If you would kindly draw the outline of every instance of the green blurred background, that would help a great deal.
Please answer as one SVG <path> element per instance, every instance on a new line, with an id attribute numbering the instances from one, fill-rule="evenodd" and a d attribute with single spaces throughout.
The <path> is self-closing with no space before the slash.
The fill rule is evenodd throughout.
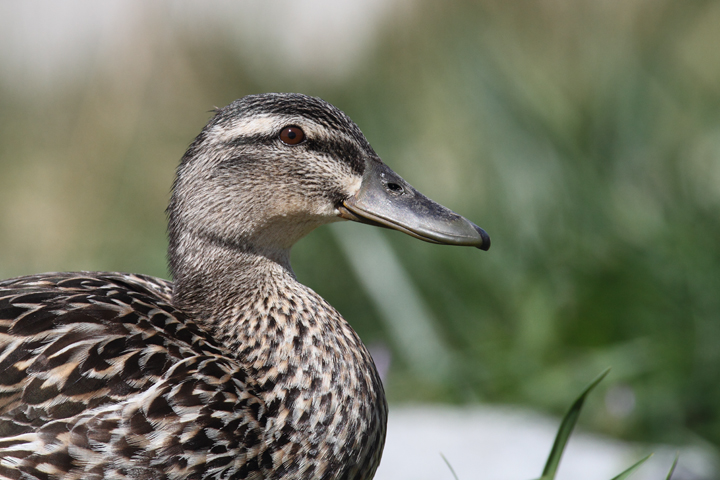
<path id="1" fill-rule="evenodd" d="M 384 161 L 422 192 L 483 226 L 494 240 L 490 252 L 426 244 L 394 232 L 366 233 L 367 227 L 342 224 L 317 230 L 293 249 L 296 275 L 339 309 L 380 357 L 391 360 L 385 383 L 391 402 L 511 403 L 560 414 L 586 383 L 608 365 L 614 369 L 582 417 L 587 428 L 638 441 L 720 445 L 720 1 L 683 0 L 413 1 L 235 3 L 231 2 L 33 2 L 3 2 L 0 13 L 0 274 L 5 277 L 55 270 L 117 270 L 167 276 L 164 210 L 177 161 L 210 116 L 209 110 L 252 92 L 295 91 L 323 97 L 353 117 Z M 385 276 L 401 291 L 394 306 L 371 283 Z M 393 308 L 423 316 L 417 335 L 393 316 Z M 382 260 L 363 269 L 378 251 Z"/>

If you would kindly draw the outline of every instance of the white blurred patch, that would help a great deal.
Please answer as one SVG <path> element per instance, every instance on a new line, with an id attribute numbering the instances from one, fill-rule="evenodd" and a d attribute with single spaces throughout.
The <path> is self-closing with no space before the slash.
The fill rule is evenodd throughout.
<path id="1" fill-rule="evenodd" d="M 330 81 L 346 78 L 370 50 L 381 26 L 396 18 L 413 0 L 366 0 L 362 2 L 338 2 L 331 0 L 288 1 L 172 0 L 145 2 L 138 0 L 66 0 L 59 2 L 40 0 L 25 0 L 21 2 L 0 2 L 0 82 L 17 89 L 49 88 L 86 78 L 89 70 L 126 62 L 132 68 L 133 52 L 141 56 L 160 51 L 175 42 L 207 38 L 229 42 L 249 71 L 263 76 L 278 71 Z"/>
<path id="2" fill-rule="evenodd" d="M 493 480 L 518 480 L 539 478 L 552 445 L 560 420 L 547 417 L 530 411 L 492 406 L 478 406 L 461 408 L 445 406 L 391 406 L 390 410 L 386 446 L 375 480 L 453 480 L 453 476 L 441 457 L 440 452 L 447 458 L 460 480 L 488 479 Z M 680 459 L 673 479 L 696 480 L 717 478 L 717 464 L 711 449 L 698 446 L 679 448 L 667 445 L 638 445 L 577 431 L 572 436 L 561 461 L 557 476 L 557 480 L 609 480 L 649 453 L 656 453 L 632 476 L 633 480 L 656 480 L 666 478 L 676 452 L 680 450 Z"/>
<path id="3" fill-rule="evenodd" d="M 605 396 L 605 404 L 608 412 L 616 418 L 623 419 L 627 417 L 634 411 L 636 404 L 636 397 L 634 391 L 630 386 L 620 384 L 609 388 Z"/>

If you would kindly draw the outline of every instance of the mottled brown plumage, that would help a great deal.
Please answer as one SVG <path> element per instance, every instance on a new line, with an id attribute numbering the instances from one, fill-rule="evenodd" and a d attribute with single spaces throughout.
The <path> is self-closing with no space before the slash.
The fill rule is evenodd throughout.
<path id="1" fill-rule="evenodd" d="M 190 147 L 180 164 L 169 209 L 170 263 L 175 283 L 141 275 L 90 272 L 35 275 L 0 282 L 0 478 L 21 479 L 355 479 L 371 479 L 379 463 L 384 441 L 387 410 L 382 385 L 370 355 L 348 323 L 316 293 L 296 281 L 289 262 L 290 246 L 315 227 L 344 218 L 395 228 L 431 242 L 489 247 L 487 235 L 469 222 L 426 199 L 380 162 L 358 128 L 340 111 L 321 100 L 296 94 L 270 94 L 246 97 L 217 112 Z M 281 140 L 280 132 L 289 125 L 301 131 L 304 139 L 296 145 Z M 403 216 L 417 204 L 423 223 Z"/>

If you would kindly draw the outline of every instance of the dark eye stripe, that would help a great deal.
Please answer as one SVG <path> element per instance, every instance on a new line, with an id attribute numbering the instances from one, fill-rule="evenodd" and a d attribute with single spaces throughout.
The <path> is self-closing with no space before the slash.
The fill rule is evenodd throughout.
<path id="1" fill-rule="evenodd" d="M 350 166 L 353 172 L 362 175 L 365 169 L 365 161 L 361 149 L 355 143 L 341 140 L 330 140 L 330 139 L 316 140 L 307 138 L 304 143 L 308 151 L 318 152 L 326 154 L 343 161 Z"/>
<path id="2" fill-rule="evenodd" d="M 316 152 L 326 154 L 346 163 L 350 166 L 353 172 L 362 175 L 365 169 L 365 157 L 361 148 L 354 142 L 339 138 L 335 139 L 324 138 L 316 139 L 309 137 L 305 137 L 301 144 L 303 148 L 310 152 Z M 279 137 L 277 134 L 270 136 L 262 134 L 257 135 L 239 136 L 223 144 L 229 147 L 237 147 L 257 145 L 270 145 L 277 141 Z"/>

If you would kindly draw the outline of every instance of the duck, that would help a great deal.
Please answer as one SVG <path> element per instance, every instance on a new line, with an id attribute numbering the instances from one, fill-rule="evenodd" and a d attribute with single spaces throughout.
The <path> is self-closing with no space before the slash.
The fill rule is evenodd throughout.
<path id="1" fill-rule="evenodd" d="M 343 112 L 324 100 L 302 94 L 272 93 L 247 96 L 217 110 L 189 147 L 178 166 L 168 208 L 169 268 L 173 281 L 137 274 L 106 272 L 45 273 L 0 281 L 0 479 L 76 480 L 131 479 L 370 480 L 379 464 L 385 439 L 388 408 L 380 376 L 366 347 L 345 319 L 317 293 L 297 281 L 290 264 L 290 247 L 320 225 L 346 220 L 397 230 L 430 243 L 490 248 L 489 235 L 474 223 L 425 197 L 382 162 L 356 124 Z"/>

